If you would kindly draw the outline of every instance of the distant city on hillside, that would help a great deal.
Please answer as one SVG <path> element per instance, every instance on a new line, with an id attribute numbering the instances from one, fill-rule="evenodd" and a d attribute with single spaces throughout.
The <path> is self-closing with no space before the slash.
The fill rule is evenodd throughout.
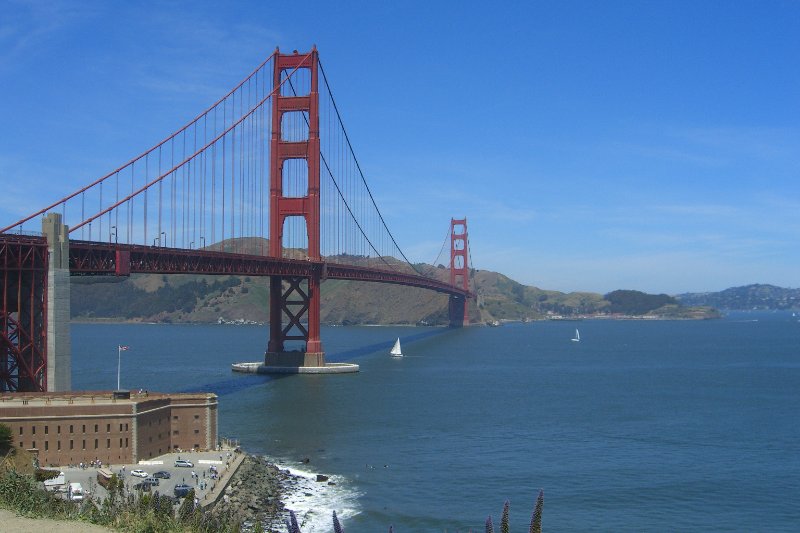
<path id="1" fill-rule="evenodd" d="M 688 293 L 677 295 L 676 299 L 684 305 L 691 306 L 709 306 L 719 309 L 742 310 L 777 310 L 800 309 L 800 289 L 783 288 L 767 284 L 753 284 L 745 286 L 730 288 L 719 292 L 697 293 Z"/>

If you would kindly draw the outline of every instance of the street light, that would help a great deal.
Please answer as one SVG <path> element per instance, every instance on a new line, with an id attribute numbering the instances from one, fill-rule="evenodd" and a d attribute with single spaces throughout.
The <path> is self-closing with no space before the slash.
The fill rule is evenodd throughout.
<path id="1" fill-rule="evenodd" d="M 115 243 L 117 239 L 116 229 L 116 225 L 112 225 L 110 230 L 109 237 L 109 243 L 111 242 L 112 236 L 115 238 Z"/>
<path id="2" fill-rule="evenodd" d="M 204 250 L 205 246 L 205 240 L 204 236 L 200 236 L 200 239 L 202 246 L 201 246 Z"/>
<path id="3" fill-rule="evenodd" d="M 161 232 L 161 236 L 163 237 L 163 240 L 160 241 L 160 243 L 162 246 L 166 246 L 166 234 L 165 232 Z"/>

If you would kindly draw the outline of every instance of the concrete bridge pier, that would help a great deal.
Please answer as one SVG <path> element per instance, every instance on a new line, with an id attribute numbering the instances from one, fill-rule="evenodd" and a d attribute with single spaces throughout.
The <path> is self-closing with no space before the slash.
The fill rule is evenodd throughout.
<path id="1" fill-rule="evenodd" d="M 52 392 L 71 391 L 71 385 L 70 302 L 69 239 L 68 227 L 62 223 L 61 213 L 50 213 L 42 220 L 42 231 L 47 240 L 49 259 L 48 267 L 47 306 L 47 391 Z"/>

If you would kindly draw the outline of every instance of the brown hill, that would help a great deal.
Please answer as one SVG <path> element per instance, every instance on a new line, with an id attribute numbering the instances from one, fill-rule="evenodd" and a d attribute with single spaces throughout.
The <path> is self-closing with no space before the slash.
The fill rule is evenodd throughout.
<path id="1" fill-rule="evenodd" d="M 125 280 L 114 278 L 74 278 L 72 286 L 72 318 L 80 320 L 111 320 L 161 322 L 188 322 L 205 323 L 240 320 L 265 323 L 268 319 L 269 278 L 228 276 L 177 275 L 135 275 Z M 448 315 L 448 296 L 431 291 L 387 284 L 327 280 L 322 285 L 321 321 L 328 324 L 446 324 Z M 473 269 L 470 274 L 470 286 L 477 296 L 470 304 L 471 322 L 492 322 L 498 320 L 521 320 L 542 318 L 551 315 L 573 316 L 608 312 L 610 304 L 603 295 L 585 292 L 563 293 L 523 285 L 499 273 Z M 211 249 L 258 255 L 268 248 L 268 241 L 261 239 L 236 239 L 207 247 Z M 349 256 L 344 261 L 361 266 L 391 267 L 413 273 L 412 267 L 393 258 L 372 258 Z M 422 273 L 443 280 L 449 280 L 449 269 L 419 263 L 415 268 Z M 695 310 L 686 314 L 685 308 L 669 308 L 669 316 L 682 317 L 708 316 Z M 287 256 L 305 257 L 305 250 L 287 250 Z"/>

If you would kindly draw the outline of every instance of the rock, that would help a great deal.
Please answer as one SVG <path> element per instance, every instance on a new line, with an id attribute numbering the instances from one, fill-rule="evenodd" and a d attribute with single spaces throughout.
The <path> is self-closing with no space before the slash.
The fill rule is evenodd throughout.
<path id="1" fill-rule="evenodd" d="M 286 490 L 291 490 L 291 482 L 295 479 L 287 472 L 282 472 L 262 458 L 246 456 L 240 467 L 230 480 L 226 490 L 227 501 L 221 499 L 209 511 L 217 516 L 227 512 L 239 522 L 246 520 L 259 522 L 281 524 L 279 517 L 284 508 L 280 500 L 282 492 Z"/>
<path id="2" fill-rule="evenodd" d="M 319 482 L 324 482 L 329 480 L 329 477 L 321 474 L 317 474 L 316 477 L 316 481 Z"/>

